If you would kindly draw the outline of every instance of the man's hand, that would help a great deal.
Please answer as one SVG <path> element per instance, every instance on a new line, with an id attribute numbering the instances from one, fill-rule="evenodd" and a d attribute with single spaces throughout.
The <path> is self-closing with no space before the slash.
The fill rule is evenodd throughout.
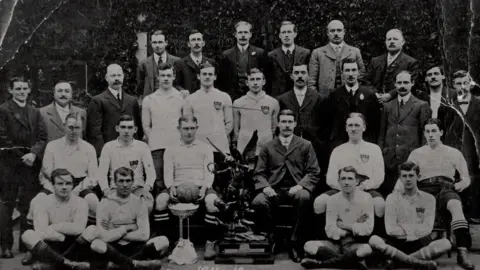
<path id="1" fill-rule="evenodd" d="M 459 183 L 455 183 L 454 186 L 454 187 L 457 192 L 461 192 L 468 186 L 465 186 L 465 184 L 461 182 L 457 182 Z"/>
<path id="2" fill-rule="evenodd" d="M 234 163 L 235 161 L 235 160 L 232 155 L 228 154 L 227 153 L 224 161 L 226 163 Z"/>
<path id="3" fill-rule="evenodd" d="M 275 191 L 275 190 L 268 186 L 269 187 L 265 187 L 263 190 L 263 194 L 264 192 L 267 196 L 268 197 L 278 196 L 277 195 Z"/>
<path id="4" fill-rule="evenodd" d="M 289 189 L 288 195 L 290 196 L 294 196 L 297 192 L 303 189 L 304 188 L 300 185 L 296 185 Z"/>
<path id="5" fill-rule="evenodd" d="M 183 98 L 185 98 L 190 95 L 190 92 L 187 90 L 180 90 L 180 93 Z"/>
<path id="6" fill-rule="evenodd" d="M 361 184 L 357 186 L 357 189 L 361 191 L 367 190 L 366 189 L 366 188 L 364 184 L 362 182 Z"/>
<path id="7" fill-rule="evenodd" d="M 207 188 L 204 186 L 203 186 L 200 188 L 199 197 L 197 200 L 197 202 L 200 202 L 204 200 L 205 198 Z"/>
<path id="8" fill-rule="evenodd" d="M 169 190 L 170 201 L 173 203 L 179 203 L 179 201 L 177 197 L 176 187 L 175 186 L 171 186 Z"/>
<path id="9" fill-rule="evenodd" d="M 23 163 L 28 166 L 31 167 L 32 167 L 34 162 L 36 158 L 36 155 L 32 153 L 27 153 L 29 154 L 26 154 L 21 158 Z"/>
<path id="10" fill-rule="evenodd" d="M 388 93 L 384 93 L 386 94 L 381 94 L 377 95 L 379 103 L 383 104 L 384 103 L 388 102 L 391 98 L 391 95 Z"/>
<path id="11" fill-rule="evenodd" d="M 44 237 L 42 237 L 46 240 L 62 242 L 65 240 L 65 235 L 62 234 L 56 231 L 53 227 L 49 226 L 44 233 Z"/>

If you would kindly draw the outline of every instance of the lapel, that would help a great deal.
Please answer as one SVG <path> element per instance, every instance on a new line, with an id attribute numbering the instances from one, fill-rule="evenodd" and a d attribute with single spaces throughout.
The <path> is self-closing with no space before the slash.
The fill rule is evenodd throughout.
<path id="1" fill-rule="evenodd" d="M 344 84 L 342 87 L 338 89 L 338 101 L 336 102 L 345 103 L 348 107 L 349 109 L 350 105 L 350 97 L 348 92 Z M 357 91 L 358 93 L 358 90 Z"/>
<path id="2" fill-rule="evenodd" d="M 465 115 L 465 119 L 470 119 L 473 115 L 478 107 L 477 99 L 473 96 L 471 96 L 471 99 L 468 105 L 467 111 L 466 111 Z M 461 108 L 458 106 L 460 110 L 460 112 L 462 112 Z"/>
<path id="3" fill-rule="evenodd" d="M 277 136 L 273 139 L 274 141 L 274 149 L 281 154 L 285 156 L 286 152 L 286 151 L 281 142 L 279 138 L 279 136 Z"/>
<path id="4" fill-rule="evenodd" d="M 352 47 L 348 45 L 345 42 L 342 48 L 341 55 L 341 60 L 345 59 L 346 58 L 352 54 Z"/>
<path id="5" fill-rule="evenodd" d="M 278 48 L 274 53 L 274 57 L 283 71 L 286 72 L 286 70 L 284 58 L 285 58 L 282 48 Z M 297 57 L 297 52 L 295 52 L 295 60 Z M 296 49 L 295 51 L 297 51 Z"/>
<path id="6" fill-rule="evenodd" d="M 12 98 L 9 102 L 9 108 L 10 112 L 14 119 L 18 121 L 19 123 L 25 127 L 29 127 L 30 124 L 27 119 L 23 119 L 19 114 L 15 112 L 15 106 L 17 106 L 17 104 L 14 104 L 15 100 L 14 102 Z M 28 116 L 30 117 L 30 111 L 27 112 Z M 26 106 L 28 106 L 27 104 Z"/>
<path id="7" fill-rule="evenodd" d="M 184 58 L 184 60 L 188 66 L 189 66 L 193 69 L 196 70 L 197 68 L 197 66 L 191 57 L 190 54 Z M 202 54 L 202 61 L 204 61 L 204 57 L 205 58 Z"/>
<path id="8" fill-rule="evenodd" d="M 307 89 L 305 95 L 302 105 L 301 105 L 300 109 L 302 109 L 308 106 L 313 100 L 314 92 L 312 92 L 316 90 Z M 294 95 L 295 100 L 297 100 L 295 94 Z M 298 105 L 298 100 L 297 103 Z"/>
<path id="9" fill-rule="evenodd" d="M 49 121 L 52 123 L 59 129 L 63 132 L 64 132 L 64 127 L 57 110 L 56 111 L 55 104 L 53 103 L 51 103 L 48 107 L 46 112 L 49 116 Z M 73 107 L 71 104 L 71 112 Z"/>
<path id="10" fill-rule="evenodd" d="M 412 94 L 410 97 L 410 98 L 404 105 L 404 107 L 400 114 L 398 123 L 399 122 L 403 121 L 410 113 L 412 110 L 417 100 Z M 397 104 L 398 106 L 398 99 L 396 99 Z"/>
<path id="11" fill-rule="evenodd" d="M 285 156 L 287 156 L 291 154 L 296 148 L 298 148 L 301 143 L 300 140 L 297 136 L 293 135 L 292 135 L 293 137 L 291 141 L 287 151 L 286 152 Z"/>
<path id="12" fill-rule="evenodd" d="M 300 46 L 295 45 L 294 56 L 294 64 L 301 62 L 300 59 L 301 59 L 303 54 L 304 54 L 304 50 L 299 47 Z"/>
<path id="13" fill-rule="evenodd" d="M 322 48 L 324 48 L 323 51 L 325 55 L 329 58 L 333 60 L 336 60 L 336 54 L 333 48 L 330 44 L 327 44 L 327 45 Z"/>
<path id="14" fill-rule="evenodd" d="M 109 102 L 110 103 L 118 109 L 121 110 L 121 108 L 118 99 L 112 94 L 108 88 L 105 91 L 104 97 L 105 95 L 105 97 Z M 125 93 L 122 94 L 124 95 L 123 99 L 125 99 Z"/>
<path id="15" fill-rule="evenodd" d="M 237 62 L 236 57 L 237 59 L 237 52 L 238 48 L 236 44 L 235 44 L 233 48 L 231 48 L 231 51 L 228 55 L 227 53 L 229 60 L 230 58 L 231 63 L 235 63 Z M 250 45 L 249 48 L 250 50 Z"/>
<path id="16" fill-rule="evenodd" d="M 287 95 L 287 99 L 289 103 L 290 103 L 293 108 L 292 112 L 293 111 L 295 112 L 299 110 L 300 106 L 296 97 L 294 90 L 292 89 Z M 304 104 L 306 101 L 306 96 L 304 99 Z M 308 93 L 308 90 L 307 91 Z"/>
<path id="17" fill-rule="evenodd" d="M 404 55 L 403 50 L 394 61 L 388 66 L 387 71 L 388 72 L 390 73 L 396 70 L 400 66 L 404 59 Z M 386 56 L 385 63 L 388 64 L 387 61 L 388 58 Z"/>
<path id="18" fill-rule="evenodd" d="M 130 101 L 132 97 L 126 93 L 125 92 L 121 93 L 123 94 L 122 101 L 122 112 L 125 112 L 127 108 L 130 103 Z"/>
<path id="19" fill-rule="evenodd" d="M 152 54 L 147 60 L 147 64 L 149 67 L 150 65 L 152 69 L 151 70 L 153 71 L 152 76 L 151 76 L 149 81 L 151 89 L 154 89 L 154 78 L 156 73 L 157 67 L 157 66 L 154 60 L 154 55 Z"/>
<path id="20" fill-rule="evenodd" d="M 253 58 L 256 57 L 253 55 L 256 55 L 256 51 L 254 46 L 250 44 L 249 43 L 248 50 L 247 48 L 248 52 L 247 58 L 248 60 L 247 66 L 249 71 L 251 68 L 251 66 L 253 62 Z"/>

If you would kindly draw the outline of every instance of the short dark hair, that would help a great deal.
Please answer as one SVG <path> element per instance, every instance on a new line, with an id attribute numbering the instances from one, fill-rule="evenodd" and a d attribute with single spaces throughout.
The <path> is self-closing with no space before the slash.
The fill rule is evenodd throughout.
<path id="1" fill-rule="evenodd" d="M 165 37 L 165 33 L 161 30 L 154 30 L 153 32 L 152 30 L 151 36 L 164 35 Z"/>
<path id="2" fill-rule="evenodd" d="M 30 88 L 30 81 L 25 79 L 23 76 L 16 76 L 9 79 L 9 88 L 12 89 L 13 89 L 15 81 L 16 82 L 23 82 L 27 83 Z"/>
<path id="3" fill-rule="evenodd" d="M 173 65 L 169 63 L 162 63 L 160 64 L 159 64 L 157 68 L 157 72 L 165 70 L 172 69 L 172 70 L 175 75 L 175 69 Z"/>
<path id="4" fill-rule="evenodd" d="M 348 166 L 344 167 L 340 169 L 339 168 L 338 175 L 339 179 L 342 172 L 347 172 L 347 173 L 349 172 L 354 173 L 356 179 L 358 179 L 358 171 L 352 166 Z"/>
<path id="5" fill-rule="evenodd" d="M 118 179 L 118 176 L 130 176 L 133 181 L 134 179 L 134 171 L 132 169 L 125 167 L 120 167 L 114 171 L 114 181 L 115 183 Z"/>
<path id="6" fill-rule="evenodd" d="M 357 68 L 358 68 L 358 64 L 356 60 L 351 58 L 344 58 L 346 59 L 342 60 L 341 65 L 341 69 L 343 73 L 344 65 L 347 64 L 357 64 Z"/>
<path id="7" fill-rule="evenodd" d="M 458 78 L 463 78 L 470 75 L 469 74 L 467 71 L 463 70 L 459 70 L 455 72 L 454 72 L 452 77 L 452 81 Z"/>
<path id="8" fill-rule="evenodd" d="M 195 29 L 194 29 L 190 31 L 188 35 L 188 41 L 190 40 L 190 36 L 196 34 L 201 34 L 202 36 L 202 40 L 203 38 L 203 33 L 202 33 L 199 31 Z"/>
<path id="9" fill-rule="evenodd" d="M 253 68 L 249 70 L 247 75 L 249 76 L 253 74 L 260 73 L 263 75 L 265 74 L 259 69 L 257 68 Z"/>
<path id="10" fill-rule="evenodd" d="M 53 170 L 51 174 L 51 181 L 54 185 L 55 184 L 55 180 L 57 177 L 64 176 L 71 176 L 73 179 L 73 176 L 71 172 L 64 168 L 58 168 L 54 170 Z"/>
<path id="11" fill-rule="evenodd" d="M 280 121 L 280 116 L 284 115 L 288 116 L 292 116 L 294 117 L 294 121 L 296 121 L 296 117 L 295 113 L 292 110 L 286 109 L 280 111 L 277 117 L 277 121 Z"/>
<path id="12" fill-rule="evenodd" d="M 346 121 L 351 118 L 358 117 L 362 119 L 365 127 L 366 127 L 367 123 L 366 122 L 365 116 L 361 113 L 357 112 L 352 112 L 350 113 L 349 113 Z"/>
<path id="13" fill-rule="evenodd" d="M 136 126 L 135 120 L 134 120 L 133 116 L 124 114 L 125 115 L 121 115 L 117 123 L 117 125 L 120 125 L 121 122 L 126 121 L 133 121 L 135 126 Z"/>
<path id="14" fill-rule="evenodd" d="M 293 75 L 293 71 L 294 67 L 301 66 L 306 66 L 307 68 L 307 73 L 308 71 L 308 64 L 302 63 L 294 63 L 291 70 L 291 71 Z"/>
<path id="15" fill-rule="evenodd" d="M 187 115 L 182 115 L 178 120 L 178 125 L 179 127 L 183 126 L 180 124 L 183 122 L 195 122 L 193 123 L 198 124 L 198 120 L 197 119 L 194 115 L 190 114 L 185 114 Z"/>
<path id="16" fill-rule="evenodd" d="M 412 161 L 406 161 L 398 166 L 398 169 L 399 175 L 402 170 L 405 171 L 410 171 L 414 170 L 417 175 L 417 177 L 420 173 L 420 169 L 418 165 Z"/>
<path id="17" fill-rule="evenodd" d="M 201 64 L 200 63 L 199 70 L 200 72 L 202 69 L 209 68 L 214 68 L 214 72 L 216 75 L 216 69 L 214 65 L 208 61 L 205 62 Z"/>
<path id="18" fill-rule="evenodd" d="M 68 119 L 75 119 L 76 121 L 81 120 L 83 125 L 84 122 L 85 124 L 85 118 L 83 114 L 79 112 L 70 112 L 65 118 L 65 123 L 66 123 Z"/>
<path id="19" fill-rule="evenodd" d="M 425 67 L 425 77 L 427 73 L 427 72 L 432 69 L 435 68 L 439 68 L 441 74 L 444 75 L 444 68 L 441 64 L 437 63 L 427 63 L 427 65 Z"/>
<path id="20" fill-rule="evenodd" d="M 297 30 L 296 26 L 293 22 L 289 21 L 282 21 L 280 27 L 279 32 L 282 26 L 290 25 L 293 25 L 293 31 L 296 32 L 297 32 Z"/>
<path id="21" fill-rule="evenodd" d="M 435 118 L 431 118 L 426 121 L 425 120 L 424 128 L 425 130 L 425 126 L 428 125 L 432 124 L 437 125 L 440 131 L 444 131 L 444 127 L 442 122 L 439 119 Z"/>

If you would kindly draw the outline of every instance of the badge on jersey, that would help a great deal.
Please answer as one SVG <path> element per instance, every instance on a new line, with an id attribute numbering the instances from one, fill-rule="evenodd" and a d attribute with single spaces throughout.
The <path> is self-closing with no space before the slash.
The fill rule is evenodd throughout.
<path id="1" fill-rule="evenodd" d="M 139 160 L 134 160 L 129 162 L 130 164 L 130 168 L 131 166 L 132 170 L 136 170 L 137 167 L 139 162 L 137 161 Z"/>
<path id="2" fill-rule="evenodd" d="M 425 210 L 425 208 L 421 207 L 417 207 L 416 210 L 417 216 L 422 219 L 423 219 Z"/>
<path id="3" fill-rule="evenodd" d="M 219 101 L 214 101 L 213 104 L 214 102 L 214 106 L 216 110 L 220 110 L 222 106 L 222 103 Z"/>
<path id="4" fill-rule="evenodd" d="M 262 113 L 263 112 L 266 116 L 269 112 L 269 108 L 270 110 L 269 106 L 261 106 Z"/>
<path id="5" fill-rule="evenodd" d="M 362 163 L 367 163 L 369 160 L 369 155 L 365 154 L 360 154 L 360 156 Z"/>

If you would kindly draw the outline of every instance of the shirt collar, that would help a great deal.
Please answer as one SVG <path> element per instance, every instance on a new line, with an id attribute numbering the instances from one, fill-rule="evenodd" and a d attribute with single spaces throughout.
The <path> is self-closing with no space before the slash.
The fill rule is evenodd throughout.
<path id="1" fill-rule="evenodd" d="M 388 59 L 393 62 L 399 55 L 401 52 L 401 50 L 399 51 L 394 55 L 392 56 L 391 54 L 387 53 L 387 59 Z"/>
<path id="2" fill-rule="evenodd" d="M 349 87 L 349 86 L 345 84 L 345 86 L 348 92 L 353 91 L 354 93 L 358 90 L 359 86 L 359 85 L 357 82 L 353 87 Z"/>
<path id="3" fill-rule="evenodd" d="M 201 63 L 202 61 L 203 56 L 202 54 L 198 57 L 196 57 L 192 54 L 190 54 L 191 59 L 196 63 L 196 62 Z"/>
<path id="4" fill-rule="evenodd" d="M 120 94 L 120 98 L 122 98 L 122 94 L 121 92 L 110 87 L 108 87 L 109 90 L 115 98 L 117 98 L 117 94 Z"/>
<path id="5" fill-rule="evenodd" d="M 130 147 L 134 146 L 135 142 L 136 144 L 136 139 L 132 139 L 134 140 L 128 145 L 126 145 L 126 146 L 120 143 L 120 139 L 118 137 L 115 144 L 116 147 Z"/>
<path id="6" fill-rule="evenodd" d="M 196 146 L 198 143 L 196 139 L 192 142 L 190 144 L 186 144 L 183 140 L 180 139 L 180 144 L 181 146 L 190 147 Z"/>
<path id="7" fill-rule="evenodd" d="M 70 111 L 70 103 L 68 106 L 64 107 L 60 106 L 57 102 L 54 102 L 55 106 L 57 110 L 65 113 L 69 113 Z"/>
<path id="8" fill-rule="evenodd" d="M 237 43 L 237 47 L 240 51 L 241 52 L 242 52 L 242 48 L 245 50 L 243 51 L 247 51 L 249 47 L 249 44 L 243 45 L 243 46 Z"/>
<path id="9" fill-rule="evenodd" d="M 251 98 L 255 100 L 259 100 L 263 98 L 264 96 L 265 98 L 266 93 L 262 90 L 261 92 L 256 95 L 255 95 L 249 91 L 245 94 L 250 98 Z"/>
<path id="10" fill-rule="evenodd" d="M 282 143 L 282 146 L 284 141 L 287 143 L 288 146 L 290 144 L 293 138 L 293 134 L 288 137 L 284 137 L 281 135 L 279 135 L 280 142 Z"/>
<path id="11" fill-rule="evenodd" d="M 26 106 L 26 101 L 22 103 L 13 98 L 12 99 L 18 106 L 23 108 L 24 107 Z"/>
<path id="12" fill-rule="evenodd" d="M 83 139 L 79 138 L 78 139 L 76 145 L 74 145 L 74 146 L 76 150 L 80 150 L 80 141 Z M 69 145 L 67 142 L 67 138 L 66 136 L 62 137 L 64 138 L 64 143 L 66 147 L 70 147 L 73 145 Z"/>
<path id="13" fill-rule="evenodd" d="M 459 95 L 457 97 L 458 102 L 470 102 L 472 94 L 470 93 L 467 98 L 463 99 L 465 98 L 461 98 L 464 97 Z"/>
<path id="14" fill-rule="evenodd" d="M 156 63 L 158 63 L 161 56 L 162 62 L 164 62 L 165 64 L 166 60 L 166 51 L 165 51 L 160 55 L 159 55 L 155 53 L 154 54 L 154 59 Z"/>
<path id="15" fill-rule="evenodd" d="M 289 48 L 288 48 L 283 45 L 282 46 L 282 51 L 286 54 L 287 54 L 287 50 L 291 50 L 290 51 L 292 54 L 295 49 L 295 44 L 291 44 L 293 45 Z"/>
<path id="16" fill-rule="evenodd" d="M 411 92 L 406 95 L 402 97 L 403 96 L 398 95 L 398 102 L 402 102 L 400 101 L 403 100 L 404 104 L 407 103 L 411 96 Z"/>
<path id="17" fill-rule="evenodd" d="M 340 52 L 343 48 L 344 44 L 343 40 L 340 44 L 332 44 L 334 43 L 330 42 L 331 47 L 334 49 L 334 52 L 337 47 L 341 48 L 340 49 Z"/>
<path id="18" fill-rule="evenodd" d="M 305 95 L 307 90 L 307 87 L 302 88 L 304 89 L 299 89 L 296 87 L 294 87 L 295 96 L 296 95 Z"/>
<path id="19" fill-rule="evenodd" d="M 160 88 L 155 91 L 155 95 L 162 96 L 166 98 L 174 97 L 175 96 L 180 96 L 180 92 L 176 89 L 173 86 L 171 89 L 166 92 L 163 90 L 159 90 Z"/>

